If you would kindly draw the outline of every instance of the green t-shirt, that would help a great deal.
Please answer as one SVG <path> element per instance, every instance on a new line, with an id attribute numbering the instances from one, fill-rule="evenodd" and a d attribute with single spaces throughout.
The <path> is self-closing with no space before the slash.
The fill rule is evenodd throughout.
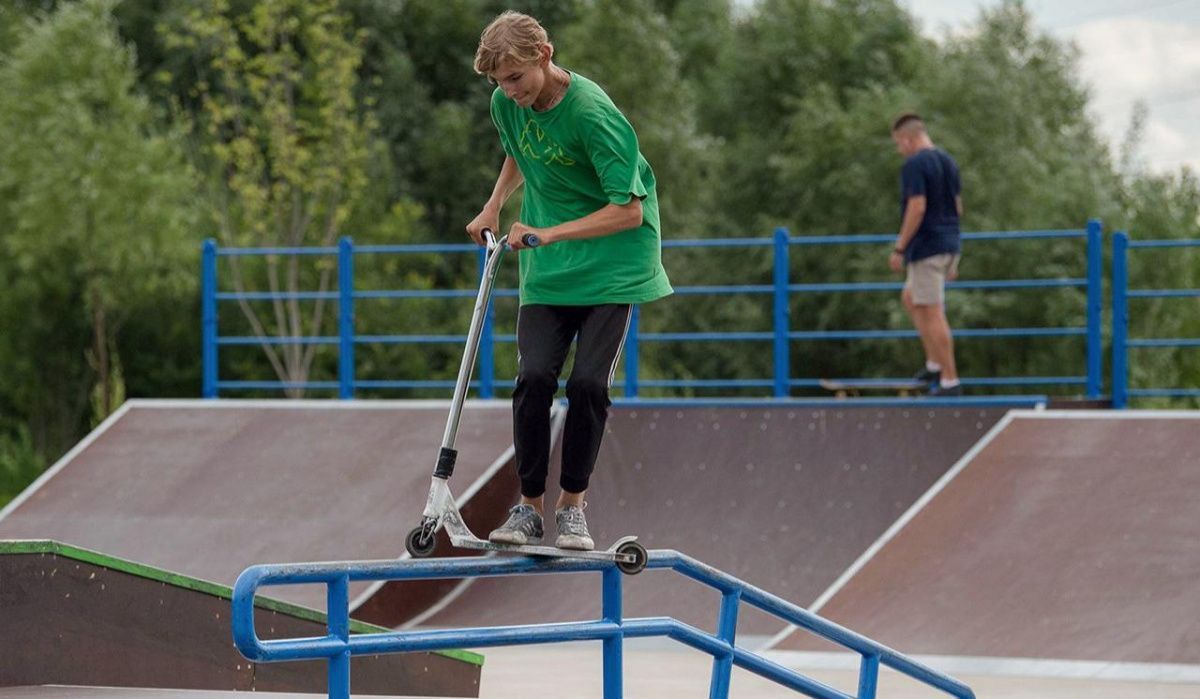
<path id="1" fill-rule="evenodd" d="M 637 137 L 628 121 L 598 85 L 574 72 L 567 91 L 559 103 L 543 113 L 519 106 L 498 89 L 492 95 L 491 114 L 506 154 L 515 160 L 526 182 L 520 220 L 531 227 L 547 227 L 582 218 L 610 204 L 625 205 L 635 196 L 642 200 L 643 222 L 639 227 L 596 238 L 564 241 L 523 251 L 519 254 L 521 303 L 558 305 L 635 304 L 651 301 L 673 293 L 661 260 L 660 223 L 653 170 L 639 151 Z"/>

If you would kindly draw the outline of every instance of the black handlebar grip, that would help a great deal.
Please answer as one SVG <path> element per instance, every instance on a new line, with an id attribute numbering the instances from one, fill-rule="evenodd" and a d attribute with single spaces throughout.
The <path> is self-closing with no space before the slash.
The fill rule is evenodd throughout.
<path id="1" fill-rule="evenodd" d="M 528 233 L 523 236 L 522 240 L 525 246 L 531 248 L 538 247 L 541 243 L 540 237 L 533 233 Z"/>

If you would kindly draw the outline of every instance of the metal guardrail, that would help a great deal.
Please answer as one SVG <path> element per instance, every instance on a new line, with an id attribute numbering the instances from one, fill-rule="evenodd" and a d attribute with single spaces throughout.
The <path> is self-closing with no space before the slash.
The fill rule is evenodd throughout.
<path id="1" fill-rule="evenodd" d="M 354 322 L 355 303 L 367 299 L 472 298 L 474 289 L 412 290 L 359 290 L 354 288 L 354 260 L 357 255 L 394 254 L 477 254 L 481 271 L 484 254 L 475 245 L 354 245 L 350 238 L 343 238 L 337 247 L 289 248 L 219 248 L 214 240 L 205 241 L 202 257 L 202 289 L 203 397 L 216 398 L 222 391 L 304 389 L 337 390 L 339 398 L 353 398 L 358 390 L 447 388 L 453 381 L 420 379 L 358 379 L 355 370 L 355 347 L 364 344 L 463 344 L 466 335 L 359 334 Z M 675 291 L 678 296 L 770 295 L 772 302 L 771 327 L 760 331 L 641 333 L 641 311 L 635 306 L 626 340 L 623 394 L 626 399 L 637 399 L 642 388 L 724 389 L 759 389 L 776 398 L 788 397 L 793 389 L 818 387 L 820 377 L 794 377 L 789 374 L 792 343 L 814 341 L 908 339 L 918 337 L 914 330 L 795 330 L 790 323 L 790 306 L 796 294 L 899 292 L 901 282 L 796 283 L 792 279 L 789 252 L 792 247 L 893 244 L 895 235 L 792 236 L 786 228 L 778 228 L 770 238 L 733 238 L 663 241 L 664 251 L 694 248 L 771 248 L 773 252 L 772 284 L 680 286 Z M 963 241 L 1084 239 L 1086 243 L 1086 276 L 1081 278 L 1016 279 L 955 281 L 947 284 L 948 291 L 1086 288 L 1086 324 L 1081 327 L 955 328 L 955 338 L 1081 337 L 1087 347 L 1082 375 L 1065 376 L 968 377 L 962 382 L 968 386 L 1017 386 L 1040 385 L 1081 386 L 1088 397 L 1099 398 L 1102 391 L 1102 226 L 1094 219 L 1084 229 L 965 233 Z M 648 342 L 739 342 L 771 344 L 773 368 L 771 377 L 735 379 L 713 377 L 692 379 L 643 378 L 639 366 L 640 344 Z M 261 344 L 338 346 L 339 380 L 301 382 L 221 380 L 218 375 L 218 347 Z M 218 309 L 221 302 L 277 300 L 311 301 L 319 299 L 338 302 L 338 332 L 337 336 L 283 337 L 223 336 L 218 333 Z M 337 291 L 222 292 L 218 290 L 217 261 L 219 257 L 248 257 L 271 255 L 336 256 L 339 282 Z M 496 387 L 512 379 L 499 380 L 495 374 L 494 353 L 496 344 L 515 343 L 515 335 L 495 333 L 494 309 L 489 308 L 483 331 L 474 387 L 481 398 L 494 398 Z M 494 297 L 516 297 L 516 289 L 495 289 Z"/>
<path id="2" fill-rule="evenodd" d="M 232 621 L 235 644 L 244 656 L 256 662 L 327 660 L 329 699 L 347 699 L 350 695 L 350 659 L 358 655 L 594 640 L 602 642 L 604 699 L 621 699 L 623 692 L 623 642 L 625 638 L 667 637 L 714 656 L 709 699 L 725 699 L 729 693 L 732 667 L 736 665 L 805 695 L 822 699 L 875 699 L 881 665 L 961 699 L 975 698 L 968 686 L 902 654 L 678 552 L 670 550 L 651 550 L 647 568 L 671 569 L 722 594 L 716 634 L 711 634 L 668 617 L 624 619 L 622 612 L 622 573 L 610 562 L 564 558 L 547 560 L 528 557 L 481 557 L 354 562 L 260 565 L 247 568 L 234 584 Z M 401 631 L 351 635 L 349 631 L 349 584 L 353 581 L 393 581 L 582 572 L 590 571 L 602 574 L 602 616 L 594 621 L 482 628 Z M 857 695 L 851 695 L 800 674 L 735 644 L 739 608 L 744 602 L 861 655 Z M 262 586 L 317 583 L 327 585 L 328 635 L 317 638 L 261 640 L 255 631 L 253 602 L 256 591 Z"/>
<path id="3" fill-rule="evenodd" d="M 1180 387 L 1129 388 L 1129 349 L 1200 348 L 1200 338 L 1144 338 L 1130 339 L 1129 334 L 1129 300 L 1157 298 L 1200 298 L 1200 289 L 1129 289 L 1129 254 L 1132 249 L 1200 248 L 1200 239 L 1131 240 L 1127 232 L 1116 232 L 1113 241 L 1112 274 L 1112 404 L 1114 408 L 1126 408 L 1131 398 L 1144 397 L 1176 398 L 1181 397 L 1200 397 L 1200 389 Z"/>

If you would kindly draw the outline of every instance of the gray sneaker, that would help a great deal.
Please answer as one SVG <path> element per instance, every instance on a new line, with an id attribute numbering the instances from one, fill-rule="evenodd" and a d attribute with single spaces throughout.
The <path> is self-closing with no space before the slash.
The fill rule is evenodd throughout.
<path id="1" fill-rule="evenodd" d="M 544 534 L 542 516 L 531 505 L 519 504 L 509 509 L 509 517 L 501 526 L 490 533 L 488 538 L 490 542 L 520 545 L 524 545 L 540 543 Z"/>
<path id="2" fill-rule="evenodd" d="M 594 542 L 589 533 L 583 512 L 583 508 L 569 505 L 556 511 L 556 520 L 558 535 L 555 544 L 558 548 L 578 550 L 594 550 Z"/>

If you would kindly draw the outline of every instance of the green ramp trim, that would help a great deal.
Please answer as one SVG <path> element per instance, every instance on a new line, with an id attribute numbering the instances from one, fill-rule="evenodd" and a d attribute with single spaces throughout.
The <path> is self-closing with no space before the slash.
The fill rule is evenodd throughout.
<path id="1" fill-rule="evenodd" d="M 52 540 L 0 540 L 0 555 L 31 554 L 51 554 L 83 562 L 232 601 L 232 588 L 215 583 L 183 575 L 87 549 Z M 255 596 L 255 607 L 327 625 L 327 616 L 322 612 L 295 604 L 260 596 Z M 484 665 L 484 655 L 462 650 L 442 650 L 433 653 L 479 666 Z M 387 628 L 351 619 L 350 628 L 351 633 L 372 633 L 391 632 Z"/>

